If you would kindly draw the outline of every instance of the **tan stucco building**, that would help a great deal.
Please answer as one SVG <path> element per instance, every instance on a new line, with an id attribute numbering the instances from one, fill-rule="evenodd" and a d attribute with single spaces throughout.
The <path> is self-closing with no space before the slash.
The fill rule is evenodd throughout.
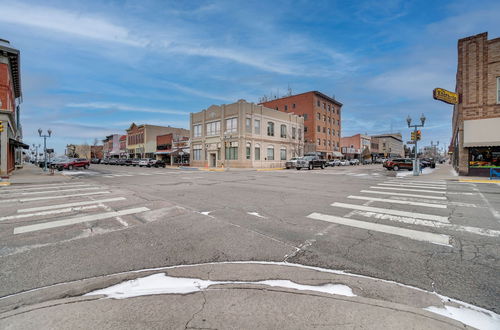
<path id="1" fill-rule="evenodd" d="M 191 113 L 190 123 L 191 133 L 191 165 L 202 167 L 230 167 L 276 168 L 284 166 L 286 160 L 292 157 L 303 155 L 304 141 L 303 137 L 304 121 L 303 117 L 289 113 L 281 112 L 241 100 L 235 103 L 221 106 L 212 105 L 207 109 L 197 113 Z"/>
<path id="2" fill-rule="evenodd" d="M 404 157 L 404 145 L 401 133 L 390 133 L 386 134 L 375 135 L 371 136 L 371 142 L 376 145 L 377 145 L 377 149 L 373 148 L 373 150 L 378 150 L 378 157 L 387 157 L 391 158 L 400 157 Z"/>
<path id="3" fill-rule="evenodd" d="M 189 136 L 189 130 L 167 126 L 159 126 L 146 124 L 138 125 L 132 123 L 130 127 L 126 130 L 127 134 L 127 151 L 130 158 L 156 158 L 155 153 L 157 150 L 157 142 L 156 138 L 157 136 L 171 133 L 183 136 Z"/>

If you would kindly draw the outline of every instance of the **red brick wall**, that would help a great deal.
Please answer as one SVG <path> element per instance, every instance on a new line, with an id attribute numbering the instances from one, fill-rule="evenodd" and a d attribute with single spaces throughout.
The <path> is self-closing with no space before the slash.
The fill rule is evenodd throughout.
<path id="1" fill-rule="evenodd" d="M 350 148 L 352 144 L 353 146 L 352 148 L 358 149 L 362 149 L 360 143 L 361 145 L 360 139 L 361 141 L 360 135 L 358 134 L 350 137 L 342 137 L 341 140 L 341 145 L 342 147 L 346 147 Z"/>
<path id="2" fill-rule="evenodd" d="M 0 63 L 0 99 L 2 103 L 1 109 L 7 110 L 14 111 L 15 107 L 12 80 L 11 82 L 9 69 L 8 64 Z"/>
<path id="3" fill-rule="evenodd" d="M 156 139 L 156 145 L 164 145 L 168 144 L 172 145 L 173 139 L 173 133 L 168 133 L 170 134 L 161 135 L 157 136 Z"/>

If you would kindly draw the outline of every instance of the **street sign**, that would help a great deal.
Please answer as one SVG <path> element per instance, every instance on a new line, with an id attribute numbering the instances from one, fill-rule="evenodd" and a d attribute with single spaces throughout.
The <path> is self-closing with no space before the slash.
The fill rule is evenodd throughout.
<path id="1" fill-rule="evenodd" d="M 457 93 L 454 93 L 444 89 L 440 88 L 435 88 L 433 91 L 433 97 L 435 100 L 439 100 L 452 105 L 460 103 L 459 102 L 459 97 Z"/>
<path id="2" fill-rule="evenodd" d="M 415 141 L 407 141 L 407 144 L 415 144 Z"/>

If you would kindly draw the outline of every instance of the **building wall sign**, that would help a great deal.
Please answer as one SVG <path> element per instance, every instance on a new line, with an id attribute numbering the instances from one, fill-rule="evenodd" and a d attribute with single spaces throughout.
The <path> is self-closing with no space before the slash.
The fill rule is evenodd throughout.
<path id="1" fill-rule="evenodd" d="M 439 100 L 452 105 L 460 103 L 459 102 L 459 97 L 457 93 L 454 93 L 444 89 L 440 88 L 435 88 L 433 91 L 433 97 L 435 100 Z"/>
<path id="2" fill-rule="evenodd" d="M 358 154 L 360 153 L 360 149 L 346 147 L 342 147 L 341 149 L 343 154 Z"/>

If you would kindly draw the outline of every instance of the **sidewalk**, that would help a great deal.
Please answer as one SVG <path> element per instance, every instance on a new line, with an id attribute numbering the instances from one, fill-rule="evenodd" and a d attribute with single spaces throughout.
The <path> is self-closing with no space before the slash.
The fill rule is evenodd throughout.
<path id="1" fill-rule="evenodd" d="M 257 262 L 229 262 L 167 267 L 150 270 L 135 271 L 59 284 L 6 297 L 0 299 L 0 329 L 71 329 L 75 328 L 102 329 L 146 328 L 151 329 L 209 329 L 271 329 L 343 328 L 398 329 L 404 328 L 421 329 L 467 329 L 465 324 L 483 329 L 500 327 L 500 318 L 497 314 L 430 292 L 392 282 L 330 270 L 285 263 Z"/>
<path id="2" fill-rule="evenodd" d="M 9 178 L 4 180 L 3 182 L 8 182 L 7 185 L 28 184 L 53 183 L 66 182 L 72 179 L 66 176 L 62 175 L 56 171 L 52 176 L 49 169 L 46 173 L 40 168 L 32 164 L 24 164 L 23 168 L 17 170 L 13 172 Z"/>
<path id="3" fill-rule="evenodd" d="M 456 172 L 450 164 L 438 164 L 435 170 L 428 174 L 423 175 L 419 176 L 419 177 L 431 180 L 431 179 L 436 180 L 444 180 L 464 182 L 483 183 L 493 183 L 500 184 L 500 180 L 490 180 L 489 177 L 460 176 Z"/>

